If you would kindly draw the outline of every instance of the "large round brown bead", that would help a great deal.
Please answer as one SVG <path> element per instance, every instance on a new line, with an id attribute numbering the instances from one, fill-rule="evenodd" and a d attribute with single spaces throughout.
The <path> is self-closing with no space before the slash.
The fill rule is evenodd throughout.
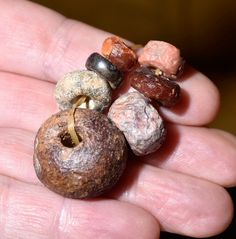
<path id="1" fill-rule="evenodd" d="M 73 198 L 83 198 L 94 197 L 102 194 L 114 186 L 121 176 L 125 168 L 127 151 L 125 139 L 120 130 L 110 122 L 106 116 L 94 110 L 82 109 L 76 109 L 75 114 L 75 129 L 82 141 L 77 146 L 73 145 L 67 131 L 68 111 L 62 111 L 54 115 L 47 120 L 38 131 L 35 141 L 34 166 L 38 177 L 43 184 L 50 189 L 55 192 L 66 197 Z"/>

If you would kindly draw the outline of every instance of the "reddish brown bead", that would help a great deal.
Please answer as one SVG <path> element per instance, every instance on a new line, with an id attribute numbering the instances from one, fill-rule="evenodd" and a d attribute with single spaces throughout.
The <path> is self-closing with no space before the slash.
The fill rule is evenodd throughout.
<path id="1" fill-rule="evenodd" d="M 108 59 L 121 71 L 127 71 L 131 69 L 136 63 L 137 59 L 136 55 L 133 50 L 126 45 L 119 37 L 115 36 L 106 39 L 103 43 L 102 50 L 102 54 Z"/>
<path id="2" fill-rule="evenodd" d="M 106 192 L 116 184 L 123 173 L 126 165 L 127 150 L 125 138 L 120 130 L 112 124 L 105 115 L 93 110 L 85 109 L 76 109 L 75 114 L 75 127 L 76 133 L 81 137 L 81 142 L 77 145 L 73 144 L 68 133 L 68 119 L 69 111 L 61 111 L 51 117 L 42 125 L 37 134 L 35 141 L 34 165 L 37 176 L 42 183 L 51 190 L 65 197 L 74 198 L 85 198 L 98 196 Z"/>
<path id="3" fill-rule="evenodd" d="M 133 71 L 129 73 L 128 77 L 131 82 L 131 86 L 147 97 L 154 100 L 158 101 L 161 105 L 168 107 L 175 105 L 178 101 L 180 97 L 180 89 L 179 85 L 174 82 L 160 76 L 155 75 L 153 71 L 151 69 L 144 67 L 140 67 L 138 68 L 137 68 Z"/>

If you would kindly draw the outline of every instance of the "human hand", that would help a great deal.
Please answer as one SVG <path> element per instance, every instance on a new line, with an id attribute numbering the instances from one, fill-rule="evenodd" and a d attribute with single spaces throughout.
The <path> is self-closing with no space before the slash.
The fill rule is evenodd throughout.
<path id="1" fill-rule="evenodd" d="M 76 200 L 66 199 L 46 189 L 38 180 L 34 172 L 32 159 L 34 136 L 43 121 L 58 111 L 53 96 L 55 82 L 68 72 L 82 68 L 89 54 L 100 49 L 103 41 L 109 34 L 75 21 L 69 20 L 52 11 L 26 1 L 0 0 L 1 15 L 0 30 L 0 96 L 2 117 L 0 119 L 0 144 L 1 150 L 0 161 L 0 238 L 44 239 L 49 238 L 136 238 L 146 239 L 159 237 L 160 230 L 196 237 L 206 237 L 219 233 L 227 227 L 232 219 L 233 209 L 231 200 L 224 187 L 236 186 L 236 142 L 235 137 L 223 131 L 201 127 L 213 119 L 219 109 L 219 97 L 217 89 L 203 74 L 189 68 L 179 82 L 183 90 L 183 99 L 173 110 L 161 109 L 162 114 L 168 122 L 168 138 L 162 149 L 151 155 L 142 158 L 138 161 L 130 161 L 126 173 L 117 187 L 107 197 L 90 200 Z"/>

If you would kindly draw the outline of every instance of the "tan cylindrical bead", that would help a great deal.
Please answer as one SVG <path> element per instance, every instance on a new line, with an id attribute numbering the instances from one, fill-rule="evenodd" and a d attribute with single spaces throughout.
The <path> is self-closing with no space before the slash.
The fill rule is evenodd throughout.
<path id="1" fill-rule="evenodd" d="M 111 89 L 107 81 L 94 72 L 86 70 L 80 70 L 82 71 L 77 71 L 66 74 L 63 79 L 62 79 L 57 83 L 55 91 L 55 96 L 58 106 L 62 110 L 70 109 L 80 96 L 86 96 L 90 99 L 87 104 L 83 104 L 79 107 L 84 108 L 88 106 L 89 109 L 93 109 L 101 111 L 110 104 L 111 100 Z"/>
<path id="2" fill-rule="evenodd" d="M 111 106 L 109 110 L 108 116 L 114 123 L 124 134 L 134 154 L 139 155 L 145 155 L 153 152 L 157 150 L 163 143 L 165 139 L 166 133 L 166 128 L 164 127 L 164 123 L 161 117 L 157 111 L 150 103 L 148 99 L 138 92 L 131 92 L 123 95 L 116 100 Z"/>

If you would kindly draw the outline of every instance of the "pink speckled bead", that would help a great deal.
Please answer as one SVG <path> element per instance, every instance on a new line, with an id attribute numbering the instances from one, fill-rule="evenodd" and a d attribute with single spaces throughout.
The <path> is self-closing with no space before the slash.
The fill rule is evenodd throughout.
<path id="1" fill-rule="evenodd" d="M 176 78 L 174 76 L 178 74 L 179 69 L 181 69 L 183 64 L 183 60 L 180 54 L 180 50 L 174 46 L 166 42 L 160 41 L 156 41 L 152 40 L 147 43 L 143 49 L 140 56 L 139 56 L 138 60 L 140 64 L 145 66 L 152 67 L 159 69 L 168 77 L 172 78 Z"/>
<path id="2" fill-rule="evenodd" d="M 163 120 L 155 108 L 151 105 L 149 100 L 144 96 L 138 92 L 131 92 L 123 95 L 118 98 L 111 106 L 109 110 L 108 116 L 113 122 L 124 134 L 134 154 L 139 156 L 146 155 L 155 151 L 160 148 L 164 141 L 166 136 L 166 129 Z"/>

